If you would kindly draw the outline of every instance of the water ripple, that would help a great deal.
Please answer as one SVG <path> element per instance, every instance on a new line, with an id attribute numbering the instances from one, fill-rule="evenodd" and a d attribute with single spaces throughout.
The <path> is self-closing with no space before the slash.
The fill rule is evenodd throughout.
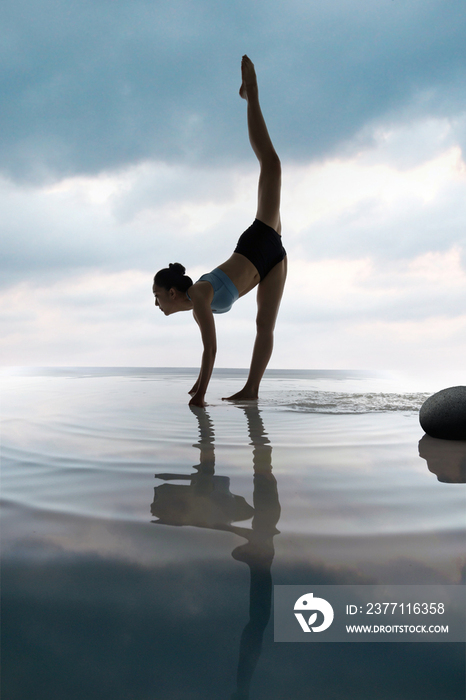
<path id="1" fill-rule="evenodd" d="M 293 393 L 273 401 L 273 405 L 280 407 L 285 410 L 309 413 L 340 414 L 356 414 L 392 412 L 417 413 L 429 394 L 425 393 L 350 393 L 323 391 L 309 391 L 297 394 Z"/>

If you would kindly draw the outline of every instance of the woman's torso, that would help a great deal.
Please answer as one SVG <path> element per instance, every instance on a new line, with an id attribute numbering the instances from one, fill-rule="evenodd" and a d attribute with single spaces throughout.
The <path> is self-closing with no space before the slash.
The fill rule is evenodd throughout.
<path id="1" fill-rule="evenodd" d="M 239 252 L 233 252 L 230 258 L 216 268 L 226 275 L 233 284 L 238 293 L 238 297 L 242 297 L 260 283 L 261 279 L 261 274 L 258 269 L 247 256 L 251 250 L 251 256 L 255 262 L 256 253 L 261 248 L 256 248 L 256 238 L 251 238 L 251 234 L 256 231 L 258 227 L 264 228 L 273 231 L 273 235 L 277 238 L 277 233 L 274 229 L 256 219 L 254 223 L 243 235 L 238 243 L 246 236 L 250 235 L 244 255 Z M 210 283 L 202 279 L 194 284 L 203 286 L 204 291 L 210 299 L 208 303 L 211 303 L 216 293 Z M 264 272 L 264 268 L 263 259 L 260 259 L 262 270 L 262 275 L 267 274 L 267 267 Z M 276 263 L 272 256 L 272 260 L 267 261 L 270 268 Z M 271 254 L 276 256 L 277 244 L 275 240 L 275 250 Z M 278 256 L 286 254 L 282 246 L 281 246 L 283 253 L 278 252 Z M 269 247 L 269 240 L 266 240 L 266 246 Z M 261 245 L 260 240 L 257 240 L 257 245 Z M 278 232 L 279 240 L 281 240 L 281 236 Z"/>
<path id="2" fill-rule="evenodd" d="M 255 266 L 244 256 L 238 253 L 233 253 L 228 260 L 218 266 L 230 279 L 238 290 L 240 298 L 253 289 L 260 281 L 260 276 Z"/>

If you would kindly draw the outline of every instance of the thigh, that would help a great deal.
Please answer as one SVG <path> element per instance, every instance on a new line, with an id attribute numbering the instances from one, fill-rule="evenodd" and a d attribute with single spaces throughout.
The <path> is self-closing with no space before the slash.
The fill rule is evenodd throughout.
<path id="1" fill-rule="evenodd" d="M 280 214 L 281 174 L 281 168 L 278 156 L 276 160 L 262 164 L 259 178 L 258 193 L 258 204 L 256 218 L 273 228 L 280 234 L 281 233 Z"/>
<path id="2" fill-rule="evenodd" d="M 274 329 L 285 285 L 287 273 L 287 256 L 283 260 L 272 268 L 272 269 L 258 285 L 257 296 L 257 316 L 256 320 L 258 331 L 259 329 L 272 331 Z"/>

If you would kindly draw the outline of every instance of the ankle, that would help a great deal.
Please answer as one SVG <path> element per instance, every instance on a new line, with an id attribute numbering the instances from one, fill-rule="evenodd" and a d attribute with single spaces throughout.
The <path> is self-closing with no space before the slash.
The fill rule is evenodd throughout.
<path id="1" fill-rule="evenodd" d="M 243 391 L 251 395 L 253 395 L 258 396 L 259 389 L 259 385 L 256 383 L 251 382 L 247 381 L 243 389 Z"/>
<path id="2" fill-rule="evenodd" d="M 258 88 L 257 84 L 253 85 L 246 85 L 246 97 L 248 104 L 255 107 L 259 107 L 259 95 Z"/>

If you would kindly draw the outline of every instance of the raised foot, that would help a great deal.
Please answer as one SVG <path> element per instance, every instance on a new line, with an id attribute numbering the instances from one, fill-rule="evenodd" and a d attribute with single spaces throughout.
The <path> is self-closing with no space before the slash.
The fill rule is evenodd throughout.
<path id="1" fill-rule="evenodd" d="M 229 397 L 225 397 L 221 400 L 228 401 L 241 401 L 258 400 L 258 394 L 247 391 L 244 389 Z"/>
<path id="2" fill-rule="evenodd" d="M 242 83 L 239 91 L 240 97 L 246 100 L 253 96 L 257 96 L 258 92 L 257 80 L 254 65 L 247 55 L 243 55 L 241 65 Z"/>

